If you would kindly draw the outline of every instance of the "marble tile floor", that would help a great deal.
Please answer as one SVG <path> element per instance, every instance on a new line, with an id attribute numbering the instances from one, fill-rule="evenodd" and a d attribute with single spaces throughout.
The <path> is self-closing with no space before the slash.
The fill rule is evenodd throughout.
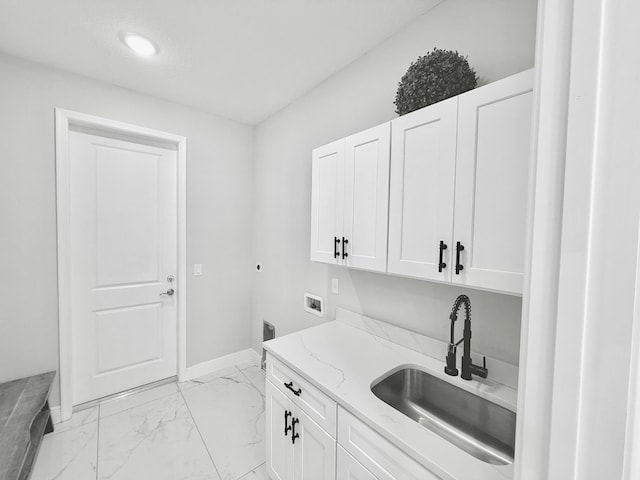
<path id="1" fill-rule="evenodd" d="M 55 425 L 55 431 L 44 439 L 30 480 L 268 480 L 265 467 L 264 419 L 264 372 L 256 365 L 237 365 L 188 382 L 168 384 L 121 399 L 114 400 L 75 414 L 70 421 Z"/>

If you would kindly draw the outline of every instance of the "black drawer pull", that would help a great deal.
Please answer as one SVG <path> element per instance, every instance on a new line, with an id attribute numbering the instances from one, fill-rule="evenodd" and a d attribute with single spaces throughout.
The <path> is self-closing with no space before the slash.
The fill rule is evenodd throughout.
<path id="1" fill-rule="evenodd" d="M 443 252 L 449 247 L 442 241 L 440 241 L 439 250 L 439 255 L 438 272 L 442 272 L 444 268 L 446 268 L 447 264 L 443 261 Z"/>
<path id="2" fill-rule="evenodd" d="M 338 258 L 340 255 L 338 248 L 340 243 L 340 239 L 338 237 L 334 237 L 334 258 Z"/>
<path id="3" fill-rule="evenodd" d="M 349 242 L 347 238 L 346 240 L 345 237 L 342 237 L 342 259 L 345 259 L 349 255 L 346 251 L 346 246 Z"/>
<path id="4" fill-rule="evenodd" d="M 299 420 L 297 418 L 293 418 L 292 421 L 292 444 L 295 444 L 295 440 L 301 436 L 299 434 L 295 432 L 295 427 L 298 422 L 299 424 Z"/>
<path id="5" fill-rule="evenodd" d="M 285 435 L 285 438 L 291 429 L 291 425 L 289 425 L 289 418 L 292 414 L 289 410 L 285 410 L 284 413 L 284 437 Z"/>
<path id="6" fill-rule="evenodd" d="M 284 415 L 284 425 L 285 423 L 284 429 L 284 433 L 285 437 L 287 436 L 288 432 L 292 430 L 292 426 L 288 425 L 288 417 L 292 415 L 292 412 L 285 410 Z"/>
<path id="7" fill-rule="evenodd" d="M 464 268 L 464 267 L 460 262 L 460 252 L 464 250 L 464 246 L 459 242 L 457 242 L 456 247 L 456 262 L 455 273 L 458 275 Z"/>
<path id="8" fill-rule="evenodd" d="M 293 383 L 292 381 L 288 383 L 284 383 L 284 386 L 291 391 L 294 395 L 299 396 L 301 395 L 301 389 L 299 389 L 295 390 L 293 387 Z"/>

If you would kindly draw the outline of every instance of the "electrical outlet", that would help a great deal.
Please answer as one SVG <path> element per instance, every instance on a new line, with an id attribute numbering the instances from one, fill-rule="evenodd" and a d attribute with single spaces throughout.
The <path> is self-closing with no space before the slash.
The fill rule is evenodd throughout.
<path id="1" fill-rule="evenodd" d="M 339 292 L 339 280 L 336 278 L 332 278 L 331 283 L 331 290 L 332 294 L 338 294 Z"/>
<path id="2" fill-rule="evenodd" d="M 202 275 L 202 264 L 194 264 L 194 276 L 198 276 Z"/>
<path id="3" fill-rule="evenodd" d="M 306 312 L 322 317 L 324 316 L 324 303 L 322 297 L 316 296 L 309 293 L 304 293 L 304 307 Z"/>

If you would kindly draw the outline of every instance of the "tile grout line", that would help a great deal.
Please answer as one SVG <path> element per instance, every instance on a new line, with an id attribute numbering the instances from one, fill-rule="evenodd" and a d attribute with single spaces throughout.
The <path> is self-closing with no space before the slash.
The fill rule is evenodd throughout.
<path id="1" fill-rule="evenodd" d="M 243 368 L 241 368 L 237 365 L 233 365 L 229 367 L 225 367 L 205 375 L 183 382 L 176 382 L 178 386 L 178 390 L 182 393 L 182 392 L 197 389 L 208 384 L 213 382 L 217 380 L 225 378 L 225 375 L 215 376 L 204 382 L 196 381 L 200 378 L 209 377 L 225 370 L 232 368 L 236 370 L 236 373 L 239 372 L 253 385 L 251 381 L 243 371 L 247 369 L 253 367 L 259 368 L 259 365 L 251 364 L 252 365 L 247 365 Z M 189 383 L 195 383 L 196 385 L 190 387 L 184 390 L 180 387 L 180 383 L 188 384 Z"/>
<path id="2" fill-rule="evenodd" d="M 89 422 L 83 423 L 73 427 L 67 429 L 60 432 L 56 432 L 55 429 L 55 423 L 54 426 L 54 432 L 45 435 L 48 437 L 54 438 L 54 437 L 82 428 L 97 422 L 98 420 L 97 418 L 96 420 Z"/>
<path id="3" fill-rule="evenodd" d="M 222 480 L 222 477 L 209 449 L 199 428 L 195 418 L 193 415 L 185 397 L 181 389 L 177 388 L 186 407 L 190 417 L 201 439 L 203 445 L 211 461 L 219 480 Z"/>
<path id="4" fill-rule="evenodd" d="M 248 381 L 251 385 L 259 389 L 259 386 L 254 383 L 244 371 L 245 370 L 255 365 L 250 365 L 252 366 L 247 367 L 244 369 L 240 369 L 240 368 L 236 366 L 236 367 L 239 371 Z M 263 392 L 260 392 L 263 396 L 264 398 L 264 394 L 261 393 Z M 258 368 L 260 367 L 255 366 Z"/>
<path id="5" fill-rule="evenodd" d="M 139 407 L 174 395 L 179 393 L 187 409 L 187 411 L 211 461 L 219 480 L 223 479 L 221 472 L 213 458 L 210 448 L 205 441 L 203 435 L 180 386 L 179 382 L 174 381 L 175 391 L 147 401 L 104 416 L 103 408 L 113 402 L 100 403 L 95 405 L 96 425 L 95 471 L 93 480 L 100 480 L 100 463 L 101 425 L 104 420 Z M 239 365 L 232 365 L 230 375 L 234 375 L 240 374 L 240 381 L 249 385 L 257 390 L 260 390 L 260 385 L 253 381 L 253 379 L 246 370 L 259 366 L 245 364 L 242 369 Z M 236 477 L 235 480 L 241 480 L 249 476 L 265 465 L 266 461 L 263 462 Z M 65 433 L 91 425 L 94 422 L 85 422 L 62 432 L 55 432 L 54 435 Z M 203 384 L 194 386 L 193 388 L 201 387 L 210 382 L 203 382 Z M 210 380 L 212 381 L 226 377 L 222 376 Z M 264 401 L 264 394 L 260 392 L 262 396 Z"/>
<path id="6" fill-rule="evenodd" d="M 248 471 L 240 475 L 236 480 L 241 480 L 258 469 L 262 466 L 266 464 L 266 459 L 265 461 L 254 467 Z"/>
<path id="7" fill-rule="evenodd" d="M 184 382 L 177 382 L 178 388 L 181 393 L 183 392 L 182 388 L 180 387 L 180 383 L 187 384 L 192 383 L 196 384 L 188 388 L 184 391 L 188 391 L 199 388 L 215 381 L 221 379 L 225 377 L 225 375 L 216 375 L 219 373 L 226 370 L 233 368 L 238 371 L 240 369 L 235 365 L 233 365 L 228 367 L 224 367 L 208 374 L 188 380 Z M 203 382 L 197 380 L 200 378 L 204 378 L 207 377 L 212 377 L 208 380 Z"/>
<path id="8" fill-rule="evenodd" d="M 187 401 L 181 388 L 178 388 L 196 429 L 198 432 L 207 452 L 218 475 L 219 479 L 223 480 L 221 475 L 209 449 L 201 433 L 196 420 L 192 413 Z M 238 365 L 231 366 L 243 377 L 245 378 L 249 385 L 256 389 L 257 387 Z M 265 461 L 238 476 L 236 480 L 240 480 L 265 464 L 266 460 Z M 210 382 L 206 382 L 201 385 L 194 387 L 188 390 L 198 388 Z M 251 365 L 244 368 L 249 368 L 254 365 Z M 216 379 L 221 378 L 225 378 L 223 377 L 216 377 Z"/>
<path id="9" fill-rule="evenodd" d="M 243 369 L 236 365 L 235 367 L 240 373 L 248 382 L 251 387 L 257 389 L 260 394 L 266 403 L 265 395 L 261 392 L 259 388 L 244 372 L 244 370 L 250 368 L 254 365 L 252 365 Z M 241 480 L 245 477 L 259 468 L 266 463 L 266 458 L 265 461 L 256 466 L 252 468 L 248 471 L 240 475 L 236 480 Z M 266 409 L 266 404 L 265 407 Z"/>

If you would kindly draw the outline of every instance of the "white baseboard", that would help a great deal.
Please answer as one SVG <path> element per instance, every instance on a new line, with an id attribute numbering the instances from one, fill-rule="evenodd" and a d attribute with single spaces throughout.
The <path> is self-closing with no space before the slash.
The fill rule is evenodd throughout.
<path id="1" fill-rule="evenodd" d="M 250 350 L 250 354 L 252 357 L 254 363 L 259 367 L 262 361 L 262 355 L 258 352 L 252 349 L 247 349 Z"/>
<path id="2" fill-rule="evenodd" d="M 194 365 L 186 368 L 184 374 L 180 376 L 179 381 L 182 382 L 206 375 L 230 366 L 253 363 L 260 366 L 261 356 L 254 350 L 250 348 L 241 351 Z"/>
<path id="3" fill-rule="evenodd" d="M 61 418 L 61 410 L 60 406 L 50 407 L 50 411 L 51 419 L 53 424 L 57 424 L 61 423 L 62 419 Z"/>

